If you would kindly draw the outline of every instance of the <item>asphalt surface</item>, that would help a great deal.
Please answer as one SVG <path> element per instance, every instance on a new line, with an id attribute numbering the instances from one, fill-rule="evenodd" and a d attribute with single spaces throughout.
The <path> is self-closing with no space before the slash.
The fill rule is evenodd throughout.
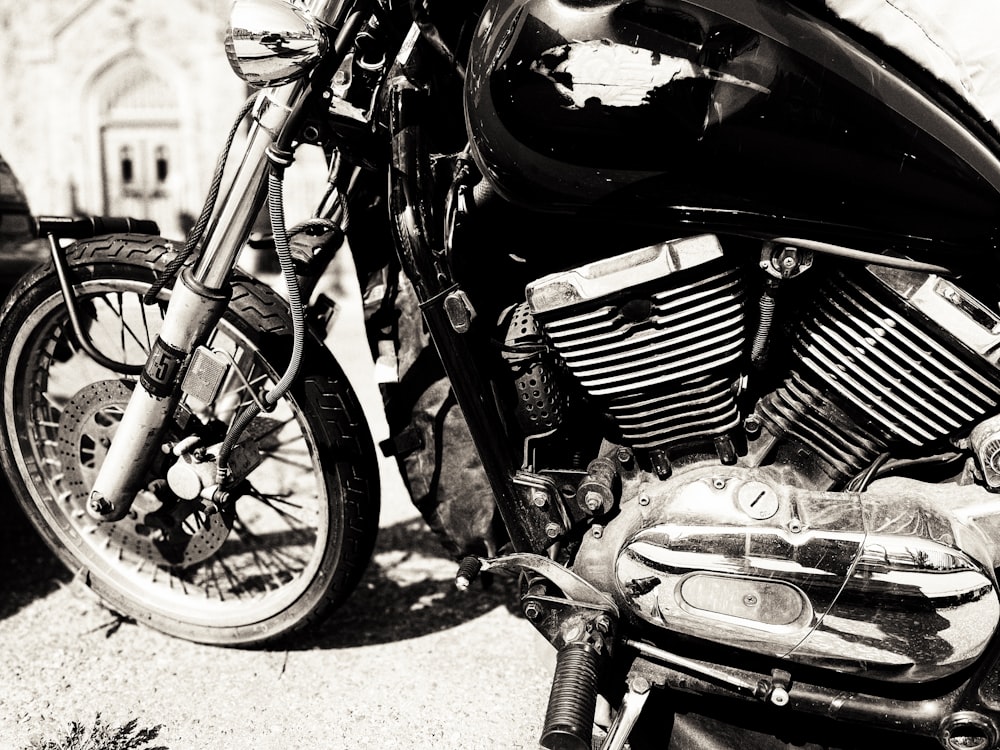
<path id="1" fill-rule="evenodd" d="M 437 552 L 437 541 L 415 520 L 387 518 L 373 563 L 355 595 L 325 626 L 276 650 L 225 649 L 184 642 L 134 624 L 122 623 L 68 575 L 8 502 L 0 513 L 0 556 L 5 570 L 0 592 L 0 748 L 15 750 L 41 739 L 58 739 L 72 721 L 91 724 L 97 714 L 114 725 L 136 718 L 141 726 L 163 725 L 158 742 L 173 750 L 241 748 L 451 748 L 535 748 L 548 688 L 547 647 L 523 619 L 512 613 L 513 591 L 502 583 L 489 590 L 461 595 L 452 588 L 454 566 Z"/>
<path id="2" fill-rule="evenodd" d="M 36 742 L 61 739 L 73 721 L 91 727 L 98 713 L 103 722 L 117 726 L 136 718 L 139 727 L 162 726 L 155 744 L 175 750 L 400 748 L 452 750 L 537 747 L 553 663 L 551 649 L 517 611 L 513 584 L 498 580 L 490 589 L 458 593 L 453 586 L 455 567 L 414 511 L 397 475 L 386 465 L 380 537 L 372 563 L 354 596 L 323 627 L 273 649 L 231 649 L 189 643 L 119 619 L 76 582 L 47 549 L 16 507 L 5 484 L 0 487 L 0 750 L 20 750 Z M 338 320 L 340 353 L 364 400 L 374 409 L 375 392 L 349 298 Z M 377 411 L 372 412 L 377 440 L 384 428 Z"/>

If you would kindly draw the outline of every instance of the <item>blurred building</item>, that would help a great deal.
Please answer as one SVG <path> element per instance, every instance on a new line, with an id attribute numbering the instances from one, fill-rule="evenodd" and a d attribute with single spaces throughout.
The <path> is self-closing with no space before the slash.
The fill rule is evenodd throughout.
<path id="1" fill-rule="evenodd" d="M 222 45 L 231 0 L 35 0 L 29 3 L 0 0 L 0 153 L 17 176 L 34 214 L 111 214 L 156 219 L 164 235 L 179 238 L 200 211 L 211 174 L 234 117 L 249 92 L 230 69 Z M 291 205 L 305 193 L 300 180 L 286 191 Z"/>

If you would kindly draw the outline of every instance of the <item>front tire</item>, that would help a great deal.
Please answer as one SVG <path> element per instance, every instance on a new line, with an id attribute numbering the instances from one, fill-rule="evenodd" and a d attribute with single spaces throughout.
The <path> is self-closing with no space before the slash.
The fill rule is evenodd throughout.
<path id="1" fill-rule="evenodd" d="M 378 525 L 378 470 L 372 442 L 359 402 L 338 364 L 324 347 L 310 337 L 297 382 L 273 412 L 260 415 L 246 431 L 258 444 L 262 461 L 233 494 L 235 499 L 221 514 L 173 496 L 162 477 L 168 462 L 157 460 L 128 517 L 116 523 L 97 523 L 85 513 L 83 505 L 134 380 L 104 368 L 78 348 L 53 268 L 46 265 L 25 277 L 9 296 L 0 315 L 0 388 L 4 401 L 2 465 L 19 504 L 52 550 L 113 609 L 164 632 L 198 642 L 232 645 L 265 643 L 315 623 L 342 602 L 356 585 L 371 554 Z M 139 235 L 115 235 L 75 244 L 67 253 L 84 328 L 102 354 L 125 364 L 142 364 L 159 329 L 169 290 L 162 292 L 156 305 L 142 306 L 141 299 L 175 251 L 170 241 Z M 238 275 L 229 308 L 206 344 L 234 365 L 211 404 L 187 398 L 185 414 L 202 433 L 220 432 L 251 396 L 273 386 L 284 371 L 291 349 L 291 323 L 286 303 L 266 285 Z M 181 419 L 172 433 L 185 437 Z"/>

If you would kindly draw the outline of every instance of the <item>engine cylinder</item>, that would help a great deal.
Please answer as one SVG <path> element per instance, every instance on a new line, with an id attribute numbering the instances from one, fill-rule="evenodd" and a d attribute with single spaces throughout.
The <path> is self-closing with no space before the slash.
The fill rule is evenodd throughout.
<path id="1" fill-rule="evenodd" d="M 814 452 L 830 476 L 841 479 L 856 473 L 890 446 L 927 446 L 967 430 L 997 410 L 1000 399 L 1000 373 L 995 362 L 1000 345 L 1000 319 L 948 281 L 932 276 L 870 266 L 860 273 L 835 275 L 822 289 L 817 304 L 803 315 L 793 342 L 794 367 L 782 386 L 761 400 L 757 409 L 772 434 L 788 435 Z"/>
<path id="2" fill-rule="evenodd" d="M 741 358 L 747 346 L 740 275 L 725 259 L 717 239 L 711 234 L 645 248 L 541 279 L 527 286 L 528 304 L 560 358 L 590 396 L 610 414 L 624 442 L 638 448 L 667 448 L 688 442 L 710 440 L 735 428 L 739 422 L 736 400 Z"/>

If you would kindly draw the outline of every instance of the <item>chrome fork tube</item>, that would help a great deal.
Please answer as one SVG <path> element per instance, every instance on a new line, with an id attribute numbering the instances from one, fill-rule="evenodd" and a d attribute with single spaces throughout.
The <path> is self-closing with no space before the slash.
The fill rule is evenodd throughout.
<path id="1" fill-rule="evenodd" d="M 195 280 L 209 288 L 220 289 L 225 285 L 262 206 L 266 195 L 269 161 L 267 152 L 290 117 L 295 103 L 300 99 L 306 86 L 305 82 L 299 81 L 280 88 L 273 88 L 261 94 L 253 113 L 253 121 L 241 164 L 231 181 L 209 226 L 198 261 L 193 271 Z"/>
<path id="2" fill-rule="evenodd" d="M 287 123 L 308 85 L 301 81 L 267 91 L 260 96 L 241 163 L 223 192 L 214 217 L 206 232 L 200 256 L 194 268 L 183 271 L 172 293 L 162 326 L 91 491 L 87 505 L 88 514 L 99 520 L 112 521 L 125 517 L 154 455 L 159 452 L 171 417 L 180 399 L 178 378 L 189 355 L 221 318 L 229 299 L 228 280 L 264 200 L 269 164 L 267 151 Z"/>
<path id="3" fill-rule="evenodd" d="M 330 27 L 339 28 L 351 11 L 360 6 L 368 5 L 368 3 L 358 0 L 310 0 L 307 4 L 312 15 L 318 20 Z"/>

